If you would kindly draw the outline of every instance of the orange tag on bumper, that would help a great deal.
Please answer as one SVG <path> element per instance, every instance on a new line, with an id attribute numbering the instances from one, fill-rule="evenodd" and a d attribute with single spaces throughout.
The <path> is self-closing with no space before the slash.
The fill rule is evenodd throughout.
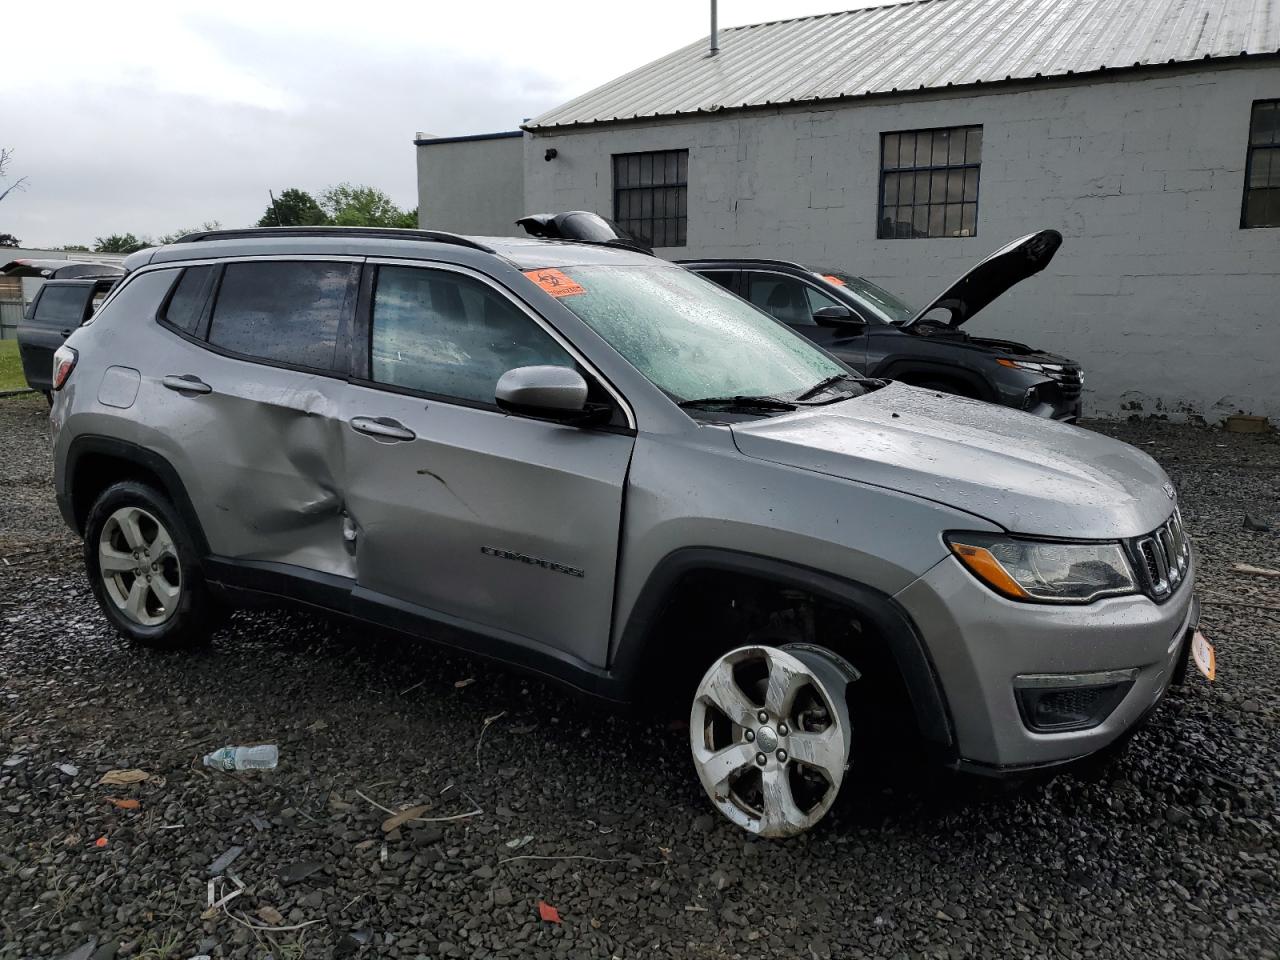
<path id="1" fill-rule="evenodd" d="M 1198 669 L 1208 680 L 1213 681 L 1216 676 L 1216 657 L 1214 648 L 1198 629 L 1194 633 L 1192 643 L 1192 653 L 1194 661 Z"/>
<path id="2" fill-rule="evenodd" d="M 558 298 L 586 293 L 585 288 L 558 269 L 547 268 L 547 269 L 524 271 L 525 276 L 529 278 L 548 294 Z"/>

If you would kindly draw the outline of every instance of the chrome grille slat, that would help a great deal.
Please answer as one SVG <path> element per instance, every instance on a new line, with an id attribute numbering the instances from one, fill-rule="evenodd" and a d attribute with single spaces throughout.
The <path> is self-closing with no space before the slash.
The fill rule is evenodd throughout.
<path id="1" fill-rule="evenodd" d="M 1133 541 L 1133 551 L 1140 561 L 1146 575 L 1145 592 L 1159 602 L 1172 595 L 1185 577 L 1189 568 L 1190 544 L 1177 509 L 1167 521 L 1154 531 Z"/>

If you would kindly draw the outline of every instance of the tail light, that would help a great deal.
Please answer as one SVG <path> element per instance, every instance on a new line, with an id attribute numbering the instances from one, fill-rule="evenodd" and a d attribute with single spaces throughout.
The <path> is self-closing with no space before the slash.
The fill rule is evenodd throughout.
<path id="1" fill-rule="evenodd" d="M 53 356 L 52 389 L 56 391 L 61 390 L 75 366 L 78 359 L 78 352 L 73 348 L 63 345 L 57 349 Z"/>

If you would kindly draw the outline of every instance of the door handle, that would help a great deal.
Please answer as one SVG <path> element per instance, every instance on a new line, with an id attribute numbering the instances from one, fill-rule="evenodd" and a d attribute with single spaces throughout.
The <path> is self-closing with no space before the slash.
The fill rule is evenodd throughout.
<path id="1" fill-rule="evenodd" d="M 393 441 L 410 441 L 416 439 L 416 433 L 394 419 L 384 417 L 376 418 L 362 416 L 353 418 L 350 422 L 351 427 L 358 432 L 371 436 L 377 439 Z"/>
<path id="2" fill-rule="evenodd" d="M 165 376 L 162 380 L 162 384 L 165 388 L 186 394 L 208 394 L 212 392 L 212 388 L 195 375 L 188 374 L 186 375 L 173 375 Z"/>

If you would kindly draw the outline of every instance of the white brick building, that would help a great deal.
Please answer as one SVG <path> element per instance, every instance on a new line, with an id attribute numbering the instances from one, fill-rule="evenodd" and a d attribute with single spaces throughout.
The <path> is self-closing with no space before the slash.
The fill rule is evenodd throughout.
<path id="1" fill-rule="evenodd" d="M 420 182 L 425 223 L 464 231 L 493 232 L 524 212 L 594 209 L 656 239 L 663 256 L 773 256 L 860 273 L 918 303 L 1008 239 L 1048 226 L 1062 231 L 1065 243 L 1048 270 L 991 305 L 972 325 L 984 334 L 1018 339 L 1082 361 L 1087 372 L 1086 412 L 1111 416 L 1131 411 L 1217 419 L 1237 411 L 1280 416 L 1280 14 L 1280 6 L 1258 0 L 919 0 L 910 3 L 723 31 L 714 57 L 701 44 L 685 48 L 529 122 L 524 129 L 522 161 L 454 166 L 449 182 Z M 493 180 L 524 186 L 485 208 L 484 221 L 469 215 L 470 197 L 493 194 Z M 419 146 L 420 173 L 437 147 Z"/>

